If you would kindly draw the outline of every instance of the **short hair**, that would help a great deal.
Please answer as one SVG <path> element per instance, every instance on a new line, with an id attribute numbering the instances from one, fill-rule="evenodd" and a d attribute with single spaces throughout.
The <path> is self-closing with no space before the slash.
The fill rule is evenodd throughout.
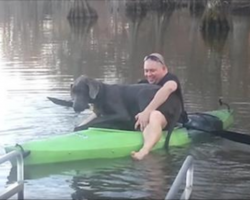
<path id="1" fill-rule="evenodd" d="M 144 62 L 148 60 L 152 60 L 160 63 L 164 65 L 165 66 L 166 66 L 165 61 L 162 55 L 158 53 L 152 53 L 147 56 L 145 56 L 144 61 Z"/>

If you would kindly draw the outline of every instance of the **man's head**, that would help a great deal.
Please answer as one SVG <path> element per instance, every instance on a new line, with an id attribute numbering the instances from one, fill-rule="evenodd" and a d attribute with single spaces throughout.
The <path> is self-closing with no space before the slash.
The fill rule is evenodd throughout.
<path id="1" fill-rule="evenodd" d="M 156 53 L 152 53 L 144 58 L 144 74 L 146 78 L 150 84 L 156 84 L 165 76 L 168 71 L 168 70 L 163 57 L 161 54 Z"/>

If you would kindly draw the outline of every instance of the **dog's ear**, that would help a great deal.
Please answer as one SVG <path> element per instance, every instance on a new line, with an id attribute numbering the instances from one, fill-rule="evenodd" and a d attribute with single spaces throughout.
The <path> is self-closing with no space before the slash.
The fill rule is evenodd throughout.
<path id="1" fill-rule="evenodd" d="M 95 99 L 99 92 L 100 88 L 100 84 L 96 81 L 92 79 L 88 79 L 87 83 L 89 88 L 89 95 L 91 99 Z"/>

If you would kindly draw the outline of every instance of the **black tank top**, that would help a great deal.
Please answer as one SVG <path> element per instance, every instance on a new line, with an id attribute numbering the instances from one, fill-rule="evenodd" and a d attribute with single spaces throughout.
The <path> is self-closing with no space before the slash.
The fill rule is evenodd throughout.
<path id="1" fill-rule="evenodd" d="M 184 108 L 184 102 L 183 98 L 182 93 L 180 82 L 177 76 L 169 72 L 157 83 L 157 85 L 162 86 L 167 82 L 170 81 L 175 81 L 177 84 L 177 89 L 173 92 L 179 97 L 181 101 L 182 107 L 182 112 L 181 116 L 179 120 L 180 123 L 184 123 L 188 122 L 188 117 L 186 112 Z M 145 79 L 141 80 L 137 83 L 147 83 L 149 82 Z"/>

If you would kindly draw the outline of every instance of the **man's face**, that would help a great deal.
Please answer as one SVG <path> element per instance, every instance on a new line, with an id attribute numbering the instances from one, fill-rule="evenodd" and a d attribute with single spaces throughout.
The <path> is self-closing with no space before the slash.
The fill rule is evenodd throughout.
<path id="1" fill-rule="evenodd" d="M 149 59 L 144 62 L 144 75 L 150 84 L 156 84 L 163 78 L 166 73 L 166 68 L 162 63 L 155 61 Z"/>

